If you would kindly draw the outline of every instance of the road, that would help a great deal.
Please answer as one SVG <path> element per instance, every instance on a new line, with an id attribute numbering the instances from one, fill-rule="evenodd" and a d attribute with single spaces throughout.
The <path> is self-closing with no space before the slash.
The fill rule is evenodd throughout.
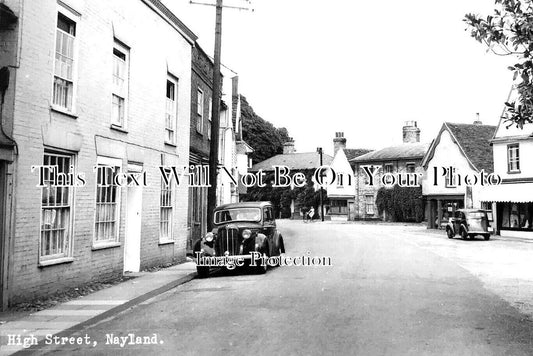
<path id="1" fill-rule="evenodd" d="M 331 256 L 332 266 L 306 267 L 280 267 L 269 270 L 264 276 L 237 272 L 218 272 L 208 279 L 197 279 L 156 297 L 77 334 L 81 336 L 87 335 L 98 343 L 94 348 L 85 345 L 64 347 L 50 354 L 69 355 L 78 352 L 85 354 L 217 355 L 222 354 L 245 355 L 322 355 L 327 354 L 350 355 L 533 355 L 533 321 L 485 285 L 482 280 L 455 260 L 442 253 L 443 246 L 461 246 L 462 240 L 447 240 L 444 235 L 425 236 L 411 233 L 408 228 L 398 225 L 312 223 L 280 221 L 279 227 L 284 237 L 288 256 L 301 256 L 309 251 L 311 256 Z M 138 336 L 157 334 L 157 345 L 105 345 L 106 333 L 123 336 L 133 332 Z M 468 243 L 482 245 L 497 242 L 480 240 Z M 426 240 L 431 244 L 432 248 L 423 245 Z"/>

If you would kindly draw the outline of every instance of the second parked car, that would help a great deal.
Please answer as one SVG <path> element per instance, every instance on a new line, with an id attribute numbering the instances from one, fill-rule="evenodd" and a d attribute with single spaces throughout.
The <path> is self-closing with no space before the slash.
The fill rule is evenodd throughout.
<path id="1" fill-rule="evenodd" d="M 478 209 L 461 209 L 456 211 L 454 217 L 450 218 L 449 222 L 447 223 L 446 230 L 448 238 L 452 238 L 457 235 L 458 235 L 464 239 L 472 238 L 477 235 L 483 236 L 485 240 L 489 240 L 492 230 L 490 224 L 489 217 L 486 210 Z"/>

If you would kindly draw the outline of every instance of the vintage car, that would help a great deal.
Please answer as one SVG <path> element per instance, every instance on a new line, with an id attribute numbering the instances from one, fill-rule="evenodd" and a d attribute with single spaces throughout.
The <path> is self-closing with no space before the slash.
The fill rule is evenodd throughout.
<path id="1" fill-rule="evenodd" d="M 446 226 L 447 235 L 450 239 L 459 234 L 463 239 L 472 238 L 477 235 L 483 236 L 485 240 L 489 240 L 492 230 L 490 223 L 489 216 L 486 210 L 478 209 L 460 209 L 455 212 L 454 217 L 450 218 Z"/>
<path id="2" fill-rule="evenodd" d="M 199 258 L 206 257 L 232 258 L 244 260 L 245 264 L 254 268 L 259 274 L 267 271 L 268 265 L 258 261 L 252 262 L 252 258 L 260 255 L 263 258 L 278 256 L 285 252 L 283 237 L 277 229 L 272 204 L 268 202 L 244 202 L 221 205 L 214 210 L 214 227 L 212 232 L 208 232 L 201 240 L 196 243 L 193 250 L 197 261 L 197 271 L 199 277 L 204 278 L 209 276 L 210 266 L 198 265 Z"/>

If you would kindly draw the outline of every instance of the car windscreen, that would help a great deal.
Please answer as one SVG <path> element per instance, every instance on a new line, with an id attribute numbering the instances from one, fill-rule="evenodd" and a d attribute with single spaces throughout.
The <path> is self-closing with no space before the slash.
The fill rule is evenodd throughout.
<path id="1" fill-rule="evenodd" d="M 232 209 L 220 210 L 215 213 L 215 223 L 218 224 L 226 222 L 237 221 L 246 221 L 255 222 L 260 221 L 261 217 L 261 210 L 258 208 L 234 208 Z"/>

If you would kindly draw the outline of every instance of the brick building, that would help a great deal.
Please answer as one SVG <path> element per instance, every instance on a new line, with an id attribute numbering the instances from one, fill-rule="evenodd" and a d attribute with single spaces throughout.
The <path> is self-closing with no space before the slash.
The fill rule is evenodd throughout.
<path id="1" fill-rule="evenodd" d="M 380 216 L 375 203 L 378 190 L 382 187 L 380 180 L 383 175 L 387 173 L 395 174 L 400 173 L 416 173 L 423 174 L 424 170 L 421 164 L 423 158 L 430 144 L 420 143 L 420 130 L 417 126 L 416 121 L 407 121 L 403 129 L 403 144 L 391 146 L 385 148 L 370 152 L 350 160 L 356 179 L 355 185 L 356 193 L 356 211 L 355 215 L 356 219 L 387 219 L 384 215 Z M 374 185 L 370 185 L 366 174 L 363 167 L 367 166 L 368 169 L 375 170 L 375 180 Z"/>
<path id="2" fill-rule="evenodd" d="M 203 50 L 197 42 L 192 51 L 191 90 L 190 144 L 189 161 L 191 165 L 200 165 L 207 166 L 209 161 L 211 134 L 213 83 L 213 70 L 214 65 L 211 59 Z M 207 187 L 190 187 L 189 190 L 188 227 L 189 233 L 188 237 L 187 250 L 191 252 L 195 242 L 205 235 L 207 223 Z"/>
<path id="3" fill-rule="evenodd" d="M 5 217 L 2 222 L 2 306 L 19 302 L 67 288 L 160 264 L 185 259 L 188 189 L 185 185 L 164 184 L 158 169 L 160 165 L 188 165 L 191 85 L 191 52 L 196 36 L 158 0 L 60 0 L 5 0 L 1 12 L 11 11 L 14 19 L 0 31 L 2 47 L 0 65 L 9 75 L 2 108 L 2 130 L 8 137 L 2 141 L 1 189 L 2 207 Z M 52 187 L 51 177 L 45 173 L 45 188 L 38 187 L 38 174 L 30 167 L 43 164 L 53 166 L 61 173 L 85 174 L 85 187 Z M 119 172 L 139 173 L 144 171 L 147 177 L 146 187 L 105 185 L 104 179 L 116 178 Z"/>

